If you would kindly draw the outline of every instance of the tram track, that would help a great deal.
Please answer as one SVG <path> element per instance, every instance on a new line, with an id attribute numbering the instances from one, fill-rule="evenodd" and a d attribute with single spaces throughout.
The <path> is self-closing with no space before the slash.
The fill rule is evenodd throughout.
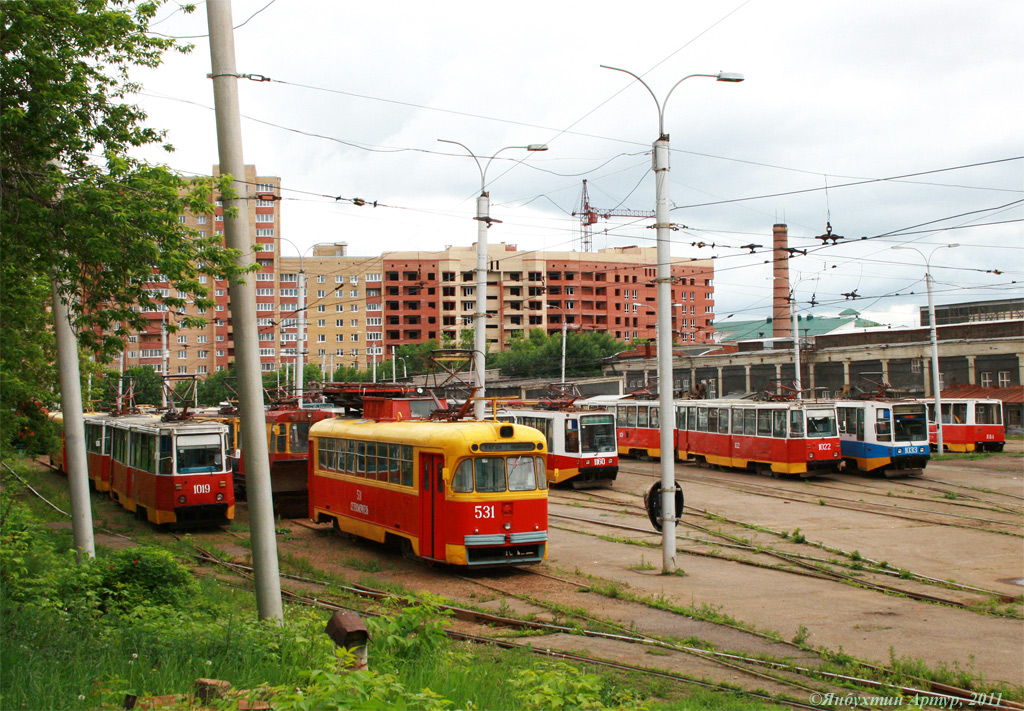
<path id="1" fill-rule="evenodd" d="M 987 526 L 994 525 L 1020 529 L 1024 528 L 1024 522 L 982 518 L 931 509 L 924 509 L 836 496 L 815 491 L 802 491 L 752 482 L 742 482 L 732 479 L 724 479 L 712 476 L 681 473 L 677 471 L 676 480 L 718 487 L 753 495 L 819 505 L 828 500 L 824 505 L 865 513 L 870 513 L 913 522 L 956 527 L 1001 535 L 1024 538 L 1024 533 L 1016 530 L 997 530 Z M 658 479 L 658 475 L 640 468 L 620 466 L 620 471 L 645 478 Z M 928 519 L 917 514 L 954 518 L 958 521 Z M 879 510 L 869 510 L 865 507 L 873 507 Z M 980 525 L 968 525 L 969 521 Z M 944 503 L 936 498 L 935 503 Z"/>
<path id="2" fill-rule="evenodd" d="M 850 573 L 836 570 L 836 566 L 847 567 L 833 560 L 775 549 L 770 546 L 753 543 L 741 537 L 719 531 L 688 520 L 683 516 L 677 525 L 701 532 L 717 540 L 683 537 L 677 537 L 677 541 L 709 546 L 736 549 L 753 555 L 774 558 L 794 568 L 789 568 L 734 556 L 729 556 L 686 548 L 676 550 L 685 554 L 718 559 L 761 568 L 843 583 L 887 594 L 895 594 L 917 600 L 978 612 L 972 603 L 867 580 L 856 573 L 896 577 L 914 581 L 924 585 L 956 590 L 1004 602 L 1014 600 L 999 592 L 937 579 L 907 570 L 894 570 L 879 562 L 843 550 L 810 543 L 850 559 Z M 624 505 L 636 511 L 627 514 L 646 519 L 646 510 L 638 504 L 590 492 L 571 492 L 580 496 L 568 496 L 573 502 L 588 503 L 598 498 L 609 506 L 601 511 L 622 514 Z M 648 535 L 660 535 L 648 527 L 641 527 L 549 512 L 550 517 Z M 716 519 L 712 512 L 692 507 L 685 508 Z M 771 533 L 783 539 L 783 533 L 756 527 L 759 531 Z M 730 523 L 748 528 L 756 528 L 749 524 L 723 519 Z M 564 492 L 555 489 L 555 495 L 561 498 Z M 1017 619 L 1017 615 L 999 615 Z"/>
<path id="3" fill-rule="evenodd" d="M 995 711 L 1020 711 L 1024 704 L 1002 699 L 992 703 L 978 702 L 982 695 L 965 688 L 919 679 L 913 680 L 918 686 L 890 683 L 884 679 L 889 673 L 885 668 L 866 663 L 858 663 L 858 667 L 876 674 L 879 678 L 847 675 L 806 666 L 679 644 L 654 636 L 639 634 L 613 622 L 593 620 L 615 632 L 567 626 L 497 615 L 452 605 L 438 606 L 461 622 L 475 624 L 485 629 L 502 628 L 556 635 L 572 635 L 627 645 L 639 645 L 687 655 L 754 679 L 804 694 L 809 698 L 830 693 L 840 697 L 869 692 L 888 695 L 894 699 L 911 696 L 946 707 L 973 708 Z M 531 653 L 592 665 L 597 665 L 702 687 L 732 692 L 797 709 L 819 709 L 821 704 L 807 703 L 781 693 L 773 695 L 762 690 L 737 688 L 735 682 L 723 683 L 694 678 L 684 674 L 590 654 L 586 656 L 537 646 L 534 642 L 540 637 L 532 636 L 527 644 L 492 635 L 446 630 L 446 635 L 453 639 L 508 648 L 528 649 Z M 415 603 L 402 596 L 365 586 L 342 586 L 301 576 L 282 574 L 283 578 L 326 587 L 331 586 L 354 596 L 380 602 L 391 600 L 407 605 Z M 291 602 L 324 609 L 346 609 L 369 615 L 380 615 L 376 611 L 338 603 L 325 596 L 312 597 L 283 589 L 283 593 Z M 252 581 L 252 567 L 223 561 L 208 551 L 197 547 L 197 559 L 207 564 L 222 566 L 247 580 Z M 574 585 L 574 581 L 539 573 L 543 577 Z M 502 594 L 517 596 L 519 591 L 503 590 Z M 475 584 L 482 581 L 455 576 Z M 493 590 L 499 586 L 485 585 Z M 623 657 L 636 656 L 626 652 Z"/>

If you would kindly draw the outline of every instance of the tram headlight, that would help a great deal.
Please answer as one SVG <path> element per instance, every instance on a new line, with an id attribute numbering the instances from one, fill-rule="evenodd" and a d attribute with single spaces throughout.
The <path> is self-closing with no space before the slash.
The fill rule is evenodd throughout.
<path id="1" fill-rule="evenodd" d="M 218 492 L 218 493 L 215 498 L 216 498 L 216 501 L 220 502 L 224 500 L 225 497 L 223 492 Z"/>
<path id="2" fill-rule="evenodd" d="M 504 530 L 509 531 L 511 528 L 511 524 L 510 522 L 506 522 L 503 526 Z"/>
<path id="3" fill-rule="evenodd" d="M 184 495 L 182 495 L 178 497 L 178 503 L 183 504 L 185 504 L 188 498 Z"/>

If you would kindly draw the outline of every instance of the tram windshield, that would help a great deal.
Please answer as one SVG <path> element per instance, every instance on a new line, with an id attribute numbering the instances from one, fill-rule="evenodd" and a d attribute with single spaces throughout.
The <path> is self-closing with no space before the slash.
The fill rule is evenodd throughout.
<path id="1" fill-rule="evenodd" d="M 924 407 L 897 406 L 894 408 L 895 436 L 897 441 L 928 441 L 928 436 L 927 422 Z"/>
<path id="2" fill-rule="evenodd" d="M 290 453 L 304 453 L 308 451 L 309 437 L 309 431 L 312 423 L 306 422 L 298 422 L 290 424 L 289 431 Z"/>
<path id="3" fill-rule="evenodd" d="M 612 414 L 605 415 L 586 415 L 580 417 L 581 429 L 581 446 L 582 452 L 617 452 L 614 418 Z"/>
<path id="4" fill-rule="evenodd" d="M 532 491 L 547 488 L 544 458 L 531 455 L 512 456 L 506 457 L 483 457 L 463 460 L 457 467 L 452 479 L 452 490 L 457 493 L 469 493 L 475 491 L 479 493 L 498 493 L 508 491 Z"/>
<path id="5" fill-rule="evenodd" d="M 179 436 L 176 441 L 177 471 L 181 473 L 193 473 L 218 471 L 222 469 L 222 438 L 214 433 L 205 435 L 193 435 Z"/>
<path id="6" fill-rule="evenodd" d="M 830 410 L 808 410 L 806 414 L 807 437 L 823 437 L 836 436 L 837 430 L 835 411 Z"/>

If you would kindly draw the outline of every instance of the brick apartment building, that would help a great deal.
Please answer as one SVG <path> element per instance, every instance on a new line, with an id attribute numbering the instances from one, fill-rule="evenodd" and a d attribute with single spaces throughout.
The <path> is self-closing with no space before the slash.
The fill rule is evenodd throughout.
<path id="1" fill-rule="evenodd" d="M 349 256 L 345 242 L 316 244 L 302 257 L 281 256 L 280 178 L 257 175 L 255 167 L 246 166 L 249 219 L 255 242 L 261 246 L 256 279 L 261 369 L 272 372 L 295 361 L 298 332 L 299 274 L 304 272 L 306 284 L 306 361 L 326 368 L 352 366 L 364 369 L 386 358 L 399 346 L 433 339 L 459 341 L 461 331 L 472 329 L 476 305 L 476 245 L 425 252 L 390 252 L 368 257 Z M 520 251 L 503 243 L 488 246 L 487 340 L 491 351 L 504 349 L 511 340 L 539 327 L 552 334 L 567 329 L 602 331 L 626 342 L 656 336 L 656 248 L 615 247 L 592 253 Z M 170 374 L 207 374 L 227 367 L 234 359 L 226 282 L 211 284 L 217 304 L 204 329 L 182 329 L 168 337 L 167 369 Z M 714 340 L 714 294 L 712 261 L 682 259 L 672 264 L 672 326 L 676 342 L 698 344 Z M 162 324 L 178 316 L 165 310 L 147 313 L 150 324 L 146 331 L 130 336 L 125 355 L 126 366 L 149 365 L 163 372 Z M 223 234 L 222 209 L 218 203 L 215 217 L 182 215 L 182 223 L 207 234 Z M 170 286 L 155 273 L 150 288 L 166 293 Z"/>

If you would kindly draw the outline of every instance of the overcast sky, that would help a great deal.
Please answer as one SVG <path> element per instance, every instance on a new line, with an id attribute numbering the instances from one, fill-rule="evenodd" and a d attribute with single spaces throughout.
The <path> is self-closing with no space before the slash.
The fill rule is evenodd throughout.
<path id="1" fill-rule="evenodd" d="M 479 169 L 462 149 L 437 139 L 459 141 L 485 160 L 503 147 L 546 142 L 545 153 L 505 150 L 486 170 L 495 224 L 488 238 L 524 249 L 579 250 L 580 225 L 575 217 L 584 177 L 597 209 L 654 210 L 650 149 L 658 134 L 658 113 L 650 92 L 628 75 L 601 68 L 602 63 L 643 76 L 660 101 L 686 75 L 740 72 L 747 80 L 737 84 L 692 77 L 675 89 L 665 109 L 665 130 L 671 137 L 672 255 L 716 260 L 716 320 L 770 315 L 772 224 L 788 223 L 791 246 L 809 250 L 790 262 L 801 310 L 823 317 L 853 307 L 882 322 L 910 325 L 926 301 L 923 256 L 891 247 L 910 244 L 928 255 L 945 243 L 931 258 L 937 304 L 1021 296 L 1024 266 L 1024 6 L 1020 0 L 807 0 L 733 0 L 726 2 L 413 2 L 398 0 L 374 5 L 322 0 L 233 0 L 237 71 L 271 78 L 270 82 L 240 81 L 244 161 L 282 180 L 282 235 L 303 250 L 320 241 L 346 241 L 353 256 L 393 250 L 433 250 L 476 242 L 475 199 L 481 185 Z M 217 159 L 205 2 L 189 16 L 172 3 L 162 9 L 153 30 L 195 44 L 189 56 L 171 55 L 158 71 L 137 73 L 150 125 L 166 129 L 176 153 L 147 155 L 185 174 L 208 174 Z M 631 244 L 655 246 L 653 221 L 616 217 L 594 225 L 594 249 Z M 843 241 L 822 247 L 827 221 Z M 379 201 L 377 208 L 336 201 L 336 197 Z"/>

